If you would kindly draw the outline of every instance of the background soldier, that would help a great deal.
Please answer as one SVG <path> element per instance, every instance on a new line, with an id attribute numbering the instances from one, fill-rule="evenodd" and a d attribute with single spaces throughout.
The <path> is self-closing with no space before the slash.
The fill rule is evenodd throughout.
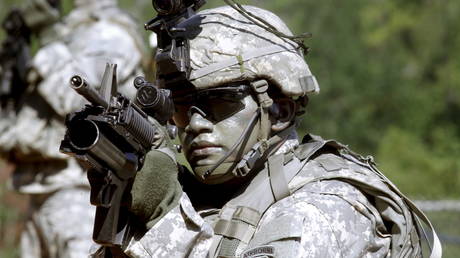
<path id="1" fill-rule="evenodd" d="M 145 51 L 143 40 L 137 32 L 137 24 L 124 12 L 119 9 L 115 0 L 75 0 L 73 10 L 60 21 L 58 12 L 59 6 L 57 1 L 32 0 L 20 12 L 27 28 L 38 38 L 40 48 L 29 64 L 27 76 L 27 88 L 21 95 L 9 100 L 14 105 L 2 103 L 0 126 L 0 152 L 16 165 L 12 180 L 13 189 L 30 196 L 30 218 L 21 237 L 21 257 L 86 257 L 92 243 L 91 239 L 92 225 L 94 221 L 94 208 L 89 205 L 89 186 L 84 172 L 74 159 L 59 153 L 59 144 L 65 132 L 63 122 L 66 114 L 82 106 L 85 100 L 73 91 L 68 89 L 68 82 L 71 76 L 77 73 L 84 76 L 94 85 L 100 82 L 105 62 L 114 62 L 119 64 L 118 76 L 121 82 L 121 91 L 128 96 L 133 96 L 132 78 L 141 73 L 141 60 Z M 12 84 L 12 88 L 20 86 Z"/>
<path id="2" fill-rule="evenodd" d="M 131 192 L 132 200 L 131 210 L 141 222 L 123 247 L 126 254 L 133 257 L 347 257 L 421 256 L 418 226 L 413 218 L 417 216 L 429 224 L 426 218 L 389 180 L 378 171 L 371 157 L 365 158 L 352 152 L 344 145 L 332 140 L 324 140 L 318 136 L 306 135 L 299 144 L 295 127 L 308 102 L 307 94 L 320 91 L 318 85 L 305 62 L 299 45 L 283 22 L 272 13 L 255 7 L 233 5 L 204 11 L 179 25 L 174 31 L 188 39 L 191 69 L 189 78 L 182 81 L 166 76 L 167 68 L 158 63 L 158 81 L 162 87 L 172 90 L 175 107 L 174 122 L 178 129 L 183 151 L 192 168 L 190 172 L 182 167 L 178 170 L 173 156 L 161 149 L 150 151 L 142 169 L 137 175 Z M 434 257 L 440 257 L 440 244 L 435 236 Z M 157 57 L 163 57 L 161 48 Z M 102 248 L 97 254 L 104 255 Z"/>

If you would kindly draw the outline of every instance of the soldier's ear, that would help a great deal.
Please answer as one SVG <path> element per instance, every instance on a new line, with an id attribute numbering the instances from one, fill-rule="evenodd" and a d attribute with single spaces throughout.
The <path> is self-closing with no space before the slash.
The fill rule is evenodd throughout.
<path id="1" fill-rule="evenodd" d="M 288 98 L 283 98 L 279 99 L 276 99 L 271 107 L 269 112 L 270 114 L 271 126 L 272 132 L 276 133 L 281 131 L 285 129 L 290 125 L 294 118 L 295 114 L 296 104 L 292 99 Z"/>

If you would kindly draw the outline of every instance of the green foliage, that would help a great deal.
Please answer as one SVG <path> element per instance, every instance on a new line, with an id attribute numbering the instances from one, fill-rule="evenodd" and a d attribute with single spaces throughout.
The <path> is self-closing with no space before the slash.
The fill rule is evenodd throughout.
<path id="1" fill-rule="evenodd" d="M 388 60 L 396 60 L 393 64 L 396 68 L 394 75 L 386 84 L 393 93 L 390 99 L 391 107 L 397 107 L 384 115 L 393 121 L 383 125 L 381 130 L 383 137 L 379 143 L 378 154 L 383 166 L 391 167 L 396 171 L 387 172 L 397 174 L 394 180 L 411 194 L 431 198 L 459 197 L 459 187 L 460 169 L 458 160 L 460 133 L 458 113 L 459 107 L 458 91 L 460 86 L 458 73 L 460 52 L 458 44 L 460 39 L 457 29 L 459 22 L 458 12 L 460 5 L 459 1 L 446 1 L 442 3 L 431 1 L 379 1 L 367 6 L 362 13 L 364 39 L 369 49 L 386 57 L 377 67 L 388 67 Z M 416 187 L 421 184 L 430 187 Z"/>
<path id="2" fill-rule="evenodd" d="M 321 87 L 321 94 L 310 98 L 309 112 L 301 125 L 302 130 L 322 135 L 328 138 L 337 138 L 359 152 L 377 154 L 377 160 L 392 179 L 412 196 L 430 198 L 459 197 L 460 193 L 454 190 L 459 188 L 460 168 L 457 161 L 460 138 L 460 104 L 460 50 L 460 37 L 458 31 L 460 5 L 458 1 L 406 1 L 400 0 L 378 1 L 351 0 L 346 2 L 333 0 L 317 1 L 284 0 L 268 2 L 267 6 L 281 15 L 295 33 L 307 31 L 313 33 L 313 38 L 306 41 L 312 50 L 306 58 Z"/>
<path id="3" fill-rule="evenodd" d="M 460 198 L 460 177 L 458 172 L 460 168 L 460 162 L 456 159 L 445 155 L 446 151 L 460 154 L 459 143 L 451 144 L 447 144 L 443 147 L 431 149 L 415 135 L 411 132 L 395 127 L 391 127 L 386 132 L 383 137 L 377 153 L 381 163 L 380 167 L 387 177 L 397 184 L 404 193 L 419 199 L 428 198 L 426 199 Z M 443 130 L 437 133 L 442 140 L 448 142 L 449 132 Z M 449 180 L 442 180 L 444 178 Z"/>

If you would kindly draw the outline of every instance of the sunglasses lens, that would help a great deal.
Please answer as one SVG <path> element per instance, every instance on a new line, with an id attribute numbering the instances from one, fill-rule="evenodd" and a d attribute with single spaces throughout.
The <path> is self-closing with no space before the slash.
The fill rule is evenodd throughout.
<path id="1" fill-rule="evenodd" d="M 243 109 L 244 109 L 245 105 L 242 101 L 243 100 L 233 100 L 216 98 L 214 99 L 210 99 L 206 104 L 204 111 L 211 119 L 215 122 L 221 121 L 237 113 Z"/>
<path id="2" fill-rule="evenodd" d="M 191 115 L 190 107 L 195 106 L 202 111 L 207 119 L 213 122 L 219 122 L 235 114 L 244 109 L 245 105 L 243 100 L 248 94 L 248 92 L 244 90 L 239 90 L 242 88 L 226 88 L 222 89 L 216 88 L 211 88 L 211 89 L 193 93 L 174 98 L 175 108 L 175 112 L 173 118 L 173 120 L 178 128 L 184 128 L 189 124 Z"/>
<path id="3" fill-rule="evenodd" d="M 191 107 L 191 105 L 182 105 L 176 104 L 175 107 L 175 112 L 173 116 L 173 120 L 176 126 L 180 128 L 185 128 L 185 127 L 189 122 L 190 118 L 189 120 L 188 110 L 189 111 Z"/>

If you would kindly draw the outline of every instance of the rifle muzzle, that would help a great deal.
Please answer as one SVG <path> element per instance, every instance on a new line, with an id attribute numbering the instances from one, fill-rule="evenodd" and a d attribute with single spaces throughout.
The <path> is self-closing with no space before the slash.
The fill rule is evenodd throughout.
<path id="1" fill-rule="evenodd" d="M 70 80 L 70 84 L 71 88 L 75 90 L 77 93 L 81 95 L 92 104 L 94 105 L 98 105 L 103 107 L 107 109 L 108 105 L 107 101 L 103 99 L 97 91 L 96 91 L 91 87 L 89 85 L 81 76 L 77 75 L 74 75 Z"/>
<path id="2" fill-rule="evenodd" d="M 78 120 L 73 122 L 69 129 L 69 135 L 70 143 L 76 150 L 84 151 L 92 157 L 105 162 L 113 171 L 122 171 L 129 170 L 134 165 L 132 160 L 108 139 L 106 137 L 95 122 L 90 120 Z M 125 173 L 116 173 L 119 175 L 123 175 Z"/>

